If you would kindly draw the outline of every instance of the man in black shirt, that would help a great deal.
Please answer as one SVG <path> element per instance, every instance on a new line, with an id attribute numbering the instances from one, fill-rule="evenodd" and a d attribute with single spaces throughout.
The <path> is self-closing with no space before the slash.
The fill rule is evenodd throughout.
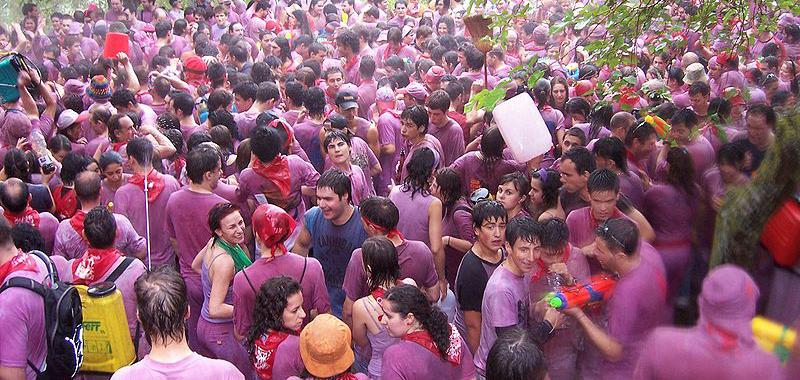
<path id="1" fill-rule="evenodd" d="M 456 318 L 456 324 L 466 338 L 467 343 L 472 353 L 476 352 L 480 342 L 481 320 L 481 308 L 484 290 L 489 279 L 493 272 L 503 261 L 505 254 L 502 249 L 505 243 L 505 231 L 507 219 L 506 209 L 498 202 L 490 200 L 478 203 L 474 208 L 472 213 L 473 225 L 476 237 L 476 241 L 472 248 L 466 253 L 459 267 L 454 286 L 456 298 L 459 304 L 459 308 Z"/>
<path id="2" fill-rule="evenodd" d="M 751 163 L 746 170 L 750 174 L 756 171 L 760 165 L 768 149 L 774 142 L 774 131 L 776 120 L 776 114 L 772 107 L 761 104 L 757 104 L 752 106 L 748 109 L 746 118 L 747 130 L 746 138 L 739 142 L 752 157 Z"/>

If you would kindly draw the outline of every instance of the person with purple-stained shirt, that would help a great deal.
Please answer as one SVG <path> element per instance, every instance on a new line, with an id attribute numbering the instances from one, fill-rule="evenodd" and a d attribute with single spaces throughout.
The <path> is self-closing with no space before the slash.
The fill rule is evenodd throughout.
<path id="1" fill-rule="evenodd" d="M 78 256 L 66 262 L 65 269 L 61 271 L 60 280 L 68 283 L 91 286 L 108 280 L 109 276 L 122 266 L 124 269 L 113 281 L 122 296 L 129 332 L 133 340 L 139 339 L 137 346 L 140 354 L 147 353 L 147 344 L 141 335 L 137 336 L 136 306 L 137 300 L 134 290 L 134 283 L 139 276 L 146 272 L 145 265 L 137 258 L 124 256 L 114 246 L 114 238 L 116 234 L 116 224 L 114 215 L 102 206 L 97 206 L 87 213 L 84 220 L 83 234 L 88 243 L 88 248 Z"/>
<path id="2" fill-rule="evenodd" d="M 565 221 L 558 219 L 552 218 L 540 222 L 542 231 L 541 235 L 542 251 L 532 272 L 530 286 L 531 300 L 541 300 L 559 287 L 588 282 L 590 274 L 589 266 L 584 251 L 568 243 L 569 231 Z M 577 372 L 577 362 L 580 351 L 580 332 L 573 328 L 575 321 L 567 320 L 552 333 L 547 341 L 542 344 L 549 375 L 553 380 L 573 379 Z"/>
<path id="3" fill-rule="evenodd" d="M 316 183 L 319 178 L 319 173 L 307 162 L 295 155 L 281 155 L 281 147 L 285 145 L 275 128 L 261 126 L 252 131 L 250 141 L 253 158 L 251 166 L 242 171 L 239 177 L 239 185 L 236 191 L 238 203 L 244 207 L 243 216 L 249 225 L 250 215 L 260 203 L 257 198 L 264 195 L 270 203 L 275 204 L 287 211 L 299 223 L 307 208 L 301 196 L 313 196 Z"/>
<path id="4" fill-rule="evenodd" d="M 12 287 L 0 292 L 0 328 L 3 332 L 3 342 L 0 348 L 0 373 L 10 378 L 32 380 L 36 379 L 35 370 L 44 369 L 47 351 L 45 314 L 44 305 L 41 296 L 27 289 Z M 11 231 L 13 227 L 5 221 L 0 221 L 0 285 L 5 285 L 12 278 L 25 278 L 49 286 L 52 281 L 48 268 L 42 260 L 32 254 L 21 252 L 14 244 Z M 63 265 L 63 258 L 57 257 L 52 261 L 60 261 Z"/>
<path id="5" fill-rule="evenodd" d="M 658 136 L 655 127 L 643 120 L 628 129 L 624 137 L 624 140 L 627 151 L 627 166 L 629 170 L 635 173 L 641 178 L 653 178 L 655 174 L 655 165 L 658 152 L 657 144 Z"/>
<path id="6" fill-rule="evenodd" d="M 195 350 L 207 356 L 212 356 L 210 352 L 200 344 L 197 327 L 204 299 L 200 273 L 192 269 L 192 263 L 212 236 L 208 223 L 197 223 L 207 220 L 211 209 L 219 203 L 226 203 L 225 199 L 213 193 L 221 175 L 221 164 L 218 152 L 211 148 L 197 147 L 186 155 L 186 174 L 190 182 L 188 186 L 180 189 L 171 194 L 166 204 L 166 232 L 177 256 L 179 270 L 186 283 L 190 308 L 190 315 L 187 334 L 190 346 Z"/>
<path id="7" fill-rule="evenodd" d="M 150 140 L 141 137 L 130 140 L 127 144 L 128 162 L 132 167 L 134 174 L 127 183 L 119 188 L 114 197 L 114 211 L 127 217 L 139 235 L 148 239 L 150 256 L 145 259 L 149 269 L 164 265 L 174 265 L 174 251 L 169 239 L 167 228 L 167 221 L 166 206 L 171 194 L 179 190 L 180 186 L 176 179 L 169 175 L 163 175 L 154 170 L 151 163 L 154 156 L 154 148 Z M 145 202 L 148 203 L 149 212 L 146 213 Z M 147 182 L 147 192 L 145 192 L 145 178 Z"/>
<path id="8" fill-rule="evenodd" d="M 331 162 L 332 167 L 347 174 L 351 181 L 351 187 L 352 201 L 354 205 L 358 206 L 361 200 L 366 198 L 374 194 L 374 190 L 367 181 L 364 173 L 360 167 L 352 163 L 351 156 L 351 141 L 348 133 L 341 130 L 332 130 L 326 134 L 323 144 L 327 149 L 327 155 Z"/>
<path id="9" fill-rule="evenodd" d="M 300 116 L 294 125 L 295 135 L 297 140 L 303 149 L 308 155 L 311 163 L 318 172 L 324 171 L 324 157 L 322 153 L 320 137 L 326 118 L 325 113 L 325 95 L 323 90 L 318 87 L 312 87 L 305 91 L 305 95 L 303 101 L 303 105 L 306 110 L 305 114 Z"/>
<path id="10" fill-rule="evenodd" d="M 239 133 L 242 139 L 250 137 L 250 131 L 256 127 L 256 120 L 259 115 L 272 109 L 280 102 L 280 88 L 274 83 L 265 82 L 258 85 L 255 96 L 255 100 L 249 109 L 244 112 L 241 111 L 233 116 L 238 127 Z M 303 149 L 308 152 L 307 148 L 303 145 Z"/>
<path id="11" fill-rule="evenodd" d="M 728 264 L 714 268 L 703 281 L 701 293 L 698 298 L 699 310 L 699 319 L 696 325 L 690 328 L 662 327 L 656 328 L 642 346 L 642 352 L 633 375 L 635 380 L 684 379 L 724 379 L 739 380 L 760 378 L 767 379 L 797 378 L 785 377 L 778 357 L 761 349 L 755 340 L 752 325 L 760 292 L 754 280 L 741 268 Z"/>
<path id="12" fill-rule="evenodd" d="M 381 321 L 391 337 L 399 338 L 400 342 L 390 346 L 384 352 L 381 368 L 381 380 L 416 379 L 456 379 L 461 380 L 474 379 L 476 375 L 472 354 L 465 340 L 454 325 L 447 322 L 447 316 L 436 306 L 432 306 L 422 291 L 411 285 L 404 284 L 393 287 L 386 292 L 381 304 L 384 315 Z"/>
<path id="13" fill-rule="evenodd" d="M 185 283 L 179 274 L 168 265 L 143 274 L 136 280 L 134 286 L 137 302 L 137 317 L 151 345 L 149 354 L 134 364 L 120 369 L 112 376 L 112 380 L 132 380 L 156 378 L 189 379 L 211 378 L 225 380 L 245 380 L 243 374 L 232 364 L 227 361 L 203 357 L 190 349 L 187 342 L 185 323 L 189 310 Z"/>
<path id="14" fill-rule="evenodd" d="M 500 178 L 507 174 L 524 169 L 525 165 L 512 160 L 508 160 L 503 157 L 503 151 L 505 143 L 498 128 L 492 127 L 485 131 L 480 141 L 480 151 L 466 152 L 455 160 L 450 167 L 459 173 L 462 183 L 461 190 L 463 194 L 469 194 L 476 189 L 481 188 L 496 190 L 500 184 Z"/>
<path id="15" fill-rule="evenodd" d="M 330 312 L 330 304 L 322 267 L 317 259 L 303 257 L 288 251 L 284 244 L 295 228 L 296 224 L 290 216 L 276 206 L 267 204 L 258 206 L 253 215 L 253 233 L 258 251 L 261 255 L 252 264 L 235 275 L 233 283 L 233 308 L 234 336 L 240 341 L 245 338 L 254 322 L 252 313 L 259 289 L 271 278 L 284 275 L 292 278 L 300 284 L 304 295 L 302 305 L 306 315 L 303 324 L 308 323 L 314 316 Z"/>
<path id="16" fill-rule="evenodd" d="M 497 201 L 501 203 L 506 210 L 509 220 L 519 217 L 526 216 L 530 216 L 524 206 L 527 202 L 527 198 L 530 191 L 530 181 L 524 173 L 516 171 L 505 175 L 501 177 L 497 188 L 496 195 Z"/>
<path id="17" fill-rule="evenodd" d="M 475 242 L 475 234 L 472 225 L 472 208 L 469 201 L 461 194 L 461 180 L 459 174 L 451 168 L 441 168 L 435 174 L 431 186 L 431 194 L 439 199 L 442 203 L 443 210 L 442 231 L 442 238 L 445 254 L 445 270 L 446 278 L 451 287 L 454 285 L 457 271 L 463 257 Z"/>
<path id="18" fill-rule="evenodd" d="M 443 151 L 441 166 L 449 166 L 458 158 L 464 154 L 465 147 L 463 131 L 461 127 L 453 120 L 446 116 L 450 109 L 451 101 L 447 92 L 443 90 L 435 90 L 427 99 L 425 104 L 428 112 L 429 120 L 429 126 L 427 133 L 437 138 L 441 144 Z"/>
<path id="19" fill-rule="evenodd" d="M 667 306 L 666 301 L 667 288 L 665 271 L 660 259 L 651 249 L 645 249 L 646 244 L 641 242 L 636 225 L 630 220 L 620 218 L 607 220 L 596 231 L 596 238 L 593 251 L 587 253 L 597 260 L 605 270 L 619 276 L 613 292 L 604 305 L 604 316 L 607 321 L 606 327 L 600 326 L 579 307 L 566 308 L 563 312 L 575 319 L 577 326 L 585 335 L 588 346 L 586 350 L 595 351 L 602 356 L 599 366 L 591 369 L 582 364 L 583 378 L 620 379 L 630 379 L 648 334 L 663 321 Z"/>
<path id="20" fill-rule="evenodd" d="M 597 140 L 592 149 L 596 162 L 597 169 L 608 169 L 614 172 L 618 176 L 620 183 L 620 193 L 626 196 L 637 209 L 642 209 L 644 198 L 644 186 L 640 177 L 635 173 L 628 170 L 628 161 L 626 157 L 626 149 L 624 143 L 619 138 L 613 137 L 608 137 Z"/>
<path id="21" fill-rule="evenodd" d="M 693 131 L 698 127 L 698 118 L 694 111 L 688 108 L 677 111 L 670 120 L 670 127 L 668 139 L 677 143 L 678 146 L 683 147 L 688 151 L 693 163 L 695 177 L 694 181 L 698 183 L 702 180 L 702 174 L 714 165 L 715 161 L 715 153 L 713 147 L 706 138 L 701 135 L 696 136 L 692 138 Z M 658 162 L 654 179 L 664 179 L 667 171 L 666 165 L 666 157 L 672 144 L 664 144 L 660 150 L 657 162 Z"/>
<path id="22" fill-rule="evenodd" d="M 400 163 L 399 174 L 394 177 L 395 183 L 401 183 L 408 175 L 407 167 L 414 153 L 423 148 L 427 148 L 434 152 L 437 164 L 435 166 L 436 170 L 442 166 L 443 149 L 441 144 L 437 138 L 427 133 L 429 126 L 429 119 L 427 110 L 423 107 L 418 105 L 414 105 L 404 109 L 400 115 L 401 123 L 400 133 L 404 142 L 399 154 L 399 158 L 398 162 Z"/>
<path id="23" fill-rule="evenodd" d="M 56 231 L 53 255 L 64 256 L 67 260 L 76 258 L 83 254 L 88 247 L 84 232 L 85 218 L 89 211 L 98 206 L 107 206 L 101 202 L 101 177 L 94 172 L 86 171 L 78 174 L 75 180 L 74 189 L 81 207 L 71 218 L 61 221 Z M 144 259 L 145 255 L 146 241 L 134 229 L 131 223 L 125 216 L 118 214 L 113 214 L 116 226 L 114 246 L 124 255 Z"/>
<path id="24" fill-rule="evenodd" d="M 2 205 L 4 218 L 13 226 L 19 224 L 26 223 L 31 225 L 40 232 L 44 240 L 44 245 L 45 253 L 50 254 L 53 250 L 56 233 L 59 225 L 59 221 L 55 216 L 48 212 L 39 212 L 33 209 L 30 205 L 30 192 L 26 183 L 17 178 L 10 178 L 4 182 L 0 189 L 0 202 Z"/>
<path id="25" fill-rule="evenodd" d="M 333 113 L 325 120 L 323 129 L 320 132 L 320 142 L 326 140 L 326 136 L 330 131 L 339 130 L 347 134 L 350 140 L 350 151 L 351 162 L 354 166 L 358 166 L 364 173 L 367 187 L 374 194 L 373 175 L 379 175 L 382 171 L 382 167 L 371 147 L 364 139 L 356 134 L 353 129 L 349 128 L 347 119 L 339 113 Z M 330 156 L 327 151 L 327 147 L 322 144 L 323 151 L 325 154 L 325 170 L 329 169 L 333 164 Z M 352 112 L 350 110 L 345 112 Z"/>
<path id="26" fill-rule="evenodd" d="M 572 211 L 589 205 L 590 197 L 589 191 L 587 185 L 590 174 L 595 170 L 596 166 L 595 160 L 591 153 L 584 147 L 576 147 L 562 154 L 561 161 L 558 169 L 563 186 L 560 191 L 559 199 L 565 215 L 568 217 Z"/>
<path id="27" fill-rule="evenodd" d="M 413 64 L 416 60 L 416 54 L 413 48 L 404 45 L 403 42 L 402 29 L 395 27 L 391 27 L 387 33 L 387 43 L 376 48 L 374 55 L 376 64 L 378 68 L 383 68 L 385 65 L 388 58 L 392 56 L 397 56 L 405 61 Z"/>
<path id="28" fill-rule="evenodd" d="M 358 115 L 359 117 L 375 122 L 374 115 L 370 115 L 370 108 L 376 101 L 378 86 L 374 78 L 376 68 L 374 60 L 372 56 L 367 57 L 365 60 L 363 56 L 359 64 L 360 85 L 358 85 L 357 94 L 359 110 Z"/>
<path id="29" fill-rule="evenodd" d="M 534 220 L 526 216 L 509 221 L 505 233 L 505 248 L 508 254 L 505 260 L 494 272 L 489 279 L 483 296 L 481 316 L 481 338 L 479 347 L 474 356 L 474 364 L 479 375 L 486 376 L 486 364 L 490 349 L 498 338 L 515 327 L 528 329 L 531 323 L 530 275 L 542 253 L 542 227 Z M 549 325 L 548 331 L 554 331 L 562 318 L 556 310 L 548 308 L 544 316 L 544 323 Z"/>
<path id="30" fill-rule="evenodd" d="M 376 176 L 375 185 L 376 193 L 381 196 L 388 196 L 389 189 L 396 174 L 397 167 L 400 156 L 400 152 L 404 144 L 403 138 L 401 134 L 401 125 L 400 112 L 395 109 L 396 104 L 393 90 L 389 87 L 384 86 L 376 91 L 375 102 L 376 111 L 378 114 L 376 125 L 378 130 L 380 147 L 379 159 L 382 170 L 380 174 Z"/>
<path id="31" fill-rule="evenodd" d="M 675 147 L 669 150 L 666 161 L 668 167 L 665 181 L 651 185 L 645 194 L 643 212 L 655 231 L 655 238 L 653 245 L 660 254 L 667 273 L 668 291 L 667 300 L 672 303 L 691 264 L 693 248 L 692 240 L 695 227 L 695 219 L 699 203 L 699 189 L 694 181 L 695 175 L 691 156 L 685 148 Z"/>
<path id="32" fill-rule="evenodd" d="M 357 34 L 348 29 L 346 29 L 336 34 L 336 46 L 339 57 L 343 62 L 342 67 L 345 74 L 345 82 L 350 83 L 356 86 L 360 86 L 361 82 L 360 69 L 360 63 L 361 59 L 358 53 L 360 50 L 360 41 Z"/>
<path id="33" fill-rule="evenodd" d="M 390 199 L 383 197 L 371 197 L 364 200 L 359 208 L 361 212 L 364 229 L 370 237 L 385 236 L 395 246 L 400 278 L 411 278 L 425 292 L 429 299 L 436 301 L 439 297 L 439 281 L 433 256 L 430 249 L 420 241 L 408 240 L 396 229 L 400 216 L 398 208 Z M 353 251 L 348 263 L 344 278 L 343 287 L 346 297 L 343 307 L 343 320 L 351 325 L 353 303 L 359 299 L 368 295 L 370 291 L 363 250 L 359 248 Z"/>
<path id="34" fill-rule="evenodd" d="M 100 199 L 101 203 L 110 207 L 113 209 L 113 200 L 117 190 L 128 181 L 131 175 L 123 172 L 123 166 L 125 161 L 121 155 L 115 151 L 106 151 L 100 155 L 99 164 L 102 176 L 101 191 Z"/>

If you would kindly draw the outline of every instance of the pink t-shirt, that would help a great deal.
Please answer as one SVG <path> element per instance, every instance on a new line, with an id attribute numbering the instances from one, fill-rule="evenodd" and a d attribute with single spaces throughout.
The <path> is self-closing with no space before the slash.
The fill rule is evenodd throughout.
<path id="1" fill-rule="evenodd" d="M 382 363 L 382 380 L 419 379 L 444 379 L 461 380 L 474 379 L 476 374 L 472 355 L 463 338 L 460 339 L 461 347 L 461 358 L 459 366 L 455 366 L 448 362 L 443 360 L 417 343 L 406 341 L 401 341 L 389 347 L 384 351 Z"/>
<path id="2" fill-rule="evenodd" d="M 319 174 L 311 164 L 294 155 L 287 156 L 289 169 L 291 176 L 291 183 L 288 198 L 298 202 L 295 207 L 287 211 L 296 221 L 300 221 L 306 210 L 306 206 L 301 197 L 302 186 L 314 187 L 319 178 Z M 243 211 L 243 217 L 248 220 L 258 204 L 255 198 L 255 194 L 262 194 L 265 189 L 272 189 L 275 185 L 248 167 L 240 173 L 239 180 L 239 186 L 236 193 L 240 205 L 247 206 Z"/>
<path id="3" fill-rule="evenodd" d="M 53 250 L 53 255 L 58 255 L 66 258 L 67 260 L 76 258 L 82 255 L 88 248 L 88 242 L 70 225 L 70 218 L 60 222 L 55 237 L 55 242 Z M 114 214 L 116 225 L 116 234 L 114 246 L 121 252 L 128 256 L 135 256 L 144 251 L 146 244 L 145 239 L 138 234 L 125 216 L 118 214 Z"/>
<path id="4" fill-rule="evenodd" d="M 113 380 L 140 380 L 144 379 L 185 380 L 210 379 L 229 380 L 244 380 L 244 377 L 234 365 L 227 361 L 216 359 L 210 359 L 193 352 L 189 356 L 174 363 L 163 363 L 152 360 L 149 355 L 136 363 L 118 370 L 112 377 Z"/>
<path id="5" fill-rule="evenodd" d="M 438 139 L 443 149 L 443 157 L 441 157 L 441 166 L 449 166 L 458 158 L 464 154 L 465 146 L 463 134 L 463 131 L 459 125 L 453 120 L 448 118 L 444 125 L 440 126 L 436 126 L 430 123 L 428 129 L 428 133 Z"/>

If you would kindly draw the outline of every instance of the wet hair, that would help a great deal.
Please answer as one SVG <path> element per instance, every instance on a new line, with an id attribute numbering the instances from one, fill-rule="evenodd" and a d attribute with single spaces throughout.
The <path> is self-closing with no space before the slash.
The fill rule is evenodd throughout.
<path id="1" fill-rule="evenodd" d="M 460 173 L 452 168 L 446 167 L 436 171 L 435 176 L 436 182 L 438 186 L 444 210 L 444 214 L 448 214 L 450 210 L 463 195 L 462 192 L 462 182 Z"/>
<path id="2" fill-rule="evenodd" d="M 304 101 L 306 91 L 304 87 L 300 82 L 296 81 L 287 81 L 285 84 L 285 94 L 287 99 L 292 101 L 293 104 L 297 106 L 301 106 Z"/>
<path id="3" fill-rule="evenodd" d="M 153 163 L 154 148 L 151 142 L 145 138 L 141 137 L 130 139 L 126 147 L 126 152 L 129 158 L 135 159 L 137 163 L 143 166 L 148 163 Z"/>
<path id="4" fill-rule="evenodd" d="M 673 147 L 668 150 L 666 161 L 668 165 L 668 169 L 666 177 L 666 182 L 685 192 L 688 196 L 694 196 L 695 192 L 695 185 L 694 181 L 695 173 L 692 157 L 686 149 L 681 147 Z"/>
<path id="5" fill-rule="evenodd" d="M 579 140 L 580 146 L 585 147 L 586 145 L 587 137 L 586 135 L 581 128 L 576 127 L 572 127 L 568 129 L 567 129 L 564 135 L 566 138 L 566 136 L 570 136 L 577 137 Z"/>
<path id="6" fill-rule="evenodd" d="M 95 200 L 99 198 L 101 190 L 102 179 L 100 175 L 94 172 L 88 171 L 83 171 L 76 176 L 74 183 L 74 189 L 78 199 L 82 201 L 91 200 Z"/>
<path id="7" fill-rule="evenodd" d="M 632 146 L 634 139 L 638 140 L 641 143 L 656 135 L 656 129 L 651 125 L 642 119 L 637 122 L 637 124 L 628 130 L 625 137 L 625 145 L 628 147 Z"/>
<path id="8" fill-rule="evenodd" d="M 384 234 L 396 228 L 399 221 L 399 211 L 395 204 L 387 197 L 376 196 L 372 196 L 361 200 L 359 205 L 359 209 L 362 216 L 371 223 L 376 225 L 384 229 Z"/>
<path id="9" fill-rule="evenodd" d="M 525 216 L 521 216 L 510 220 L 506 226 L 505 235 L 506 241 L 512 248 L 518 239 L 531 243 L 537 240 L 539 240 L 540 230 L 541 229 L 538 223 L 529 217 Z"/>
<path id="10" fill-rule="evenodd" d="M 172 95 L 173 107 L 176 111 L 179 110 L 182 112 L 184 117 L 191 115 L 194 109 L 194 100 L 189 94 L 183 93 L 175 93 Z"/>
<path id="11" fill-rule="evenodd" d="M 282 276 L 272 277 L 261 285 L 257 294 L 256 294 L 254 306 L 252 311 L 253 323 L 248 332 L 246 340 L 246 347 L 251 356 L 255 354 L 255 341 L 259 339 L 263 334 L 267 334 L 270 330 L 280 332 L 292 332 L 284 326 L 283 319 L 283 315 L 284 311 L 288 305 L 288 298 L 296 294 L 301 293 L 302 289 L 299 283 L 295 280 L 288 276 Z"/>
<path id="12" fill-rule="evenodd" d="M 17 178 L 25 182 L 30 182 L 30 165 L 24 152 L 16 148 L 12 148 L 8 150 L 3 159 L 3 167 L 4 171 L 9 178 Z"/>
<path id="13" fill-rule="evenodd" d="M 324 116 L 326 102 L 325 101 L 325 96 L 324 92 L 321 88 L 317 87 L 310 87 L 306 92 L 304 97 L 303 104 L 308 111 L 310 116 Z"/>
<path id="14" fill-rule="evenodd" d="M 353 32 L 349 30 L 344 30 L 336 35 L 336 42 L 337 46 L 346 46 L 350 48 L 353 54 L 358 55 L 360 51 L 360 42 L 358 36 Z"/>
<path id="15" fill-rule="evenodd" d="M 565 159 L 571 160 L 575 165 L 578 175 L 583 175 L 584 171 L 590 173 L 594 171 L 596 167 L 596 164 L 594 158 L 590 152 L 584 147 L 577 147 L 565 152 L 562 156 L 562 164 Z"/>
<path id="16" fill-rule="evenodd" d="M 612 250 L 622 250 L 626 256 L 632 256 L 636 251 L 639 239 L 639 233 L 634 222 L 625 218 L 608 219 L 596 232 L 596 235 L 602 239 Z"/>
<path id="17" fill-rule="evenodd" d="M 162 266 L 143 274 L 136 280 L 134 287 L 137 301 L 137 312 L 138 318 L 146 335 L 151 341 L 165 344 L 171 341 L 180 342 L 186 340 L 186 324 L 185 320 L 188 311 L 187 289 L 184 280 L 176 270 L 169 266 Z"/>
<path id="18" fill-rule="evenodd" d="M 359 66 L 359 73 L 362 78 L 373 78 L 376 68 L 376 63 L 372 56 L 367 55 L 361 58 Z"/>
<path id="19" fill-rule="evenodd" d="M 266 127 L 258 127 L 251 130 L 250 137 L 250 141 L 251 151 L 261 162 L 266 163 L 272 162 L 278 155 L 282 146 L 279 135 L 274 129 Z"/>
<path id="20" fill-rule="evenodd" d="M 135 107 L 138 103 L 136 100 L 135 95 L 132 90 L 124 89 L 120 89 L 113 92 L 109 100 L 112 105 L 116 108 L 127 107 L 130 105 Z"/>
<path id="21" fill-rule="evenodd" d="M 451 343 L 450 338 L 451 328 L 448 322 L 447 317 L 437 306 L 432 306 L 423 292 L 415 286 L 405 284 L 401 284 L 390 289 L 385 293 L 384 302 L 391 302 L 391 310 L 405 317 L 409 314 L 413 314 L 416 320 L 420 323 L 422 328 L 428 332 L 436 345 L 441 357 L 446 357 Z"/>
<path id="22" fill-rule="evenodd" d="M 745 151 L 738 145 L 734 143 L 726 143 L 721 146 L 718 151 L 716 161 L 719 166 L 725 164 L 738 167 L 743 161 L 745 157 Z"/>
<path id="23" fill-rule="evenodd" d="M 189 152 L 186 157 L 186 173 L 188 178 L 195 184 L 200 184 L 203 182 L 205 173 L 214 171 L 216 169 L 221 166 L 220 157 L 218 153 L 215 149 L 204 147 L 199 147 Z"/>
<path id="24" fill-rule="evenodd" d="M 414 151 L 409 161 L 405 166 L 407 175 L 403 180 L 402 191 L 411 191 L 411 199 L 418 193 L 424 196 L 429 194 L 429 187 L 431 174 L 436 166 L 436 158 L 434 153 L 429 147 L 423 147 Z"/>
<path id="25" fill-rule="evenodd" d="M 394 284 L 400 277 L 400 267 L 398 261 L 397 252 L 393 243 L 386 236 L 373 236 L 365 240 L 362 244 L 362 262 L 368 273 L 367 283 L 369 290 L 372 291 L 385 284 Z"/>
<path id="26" fill-rule="evenodd" d="M 558 171 L 550 168 L 533 170 L 530 173 L 531 178 L 539 180 L 542 184 L 543 202 L 543 207 L 542 211 L 555 207 L 557 205 L 560 189 L 562 184 L 560 180 L 560 175 Z"/>
<path id="27" fill-rule="evenodd" d="M 208 217 L 208 225 L 213 236 L 217 238 L 215 231 L 221 228 L 221 223 L 222 219 L 235 212 L 239 212 L 240 208 L 234 204 L 227 202 L 220 202 L 215 205 L 209 210 Z"/>
<path id="28" fill-rule="evenodd" d="M 544 354 L 526 329 L 515 327 L 512 330 L 506 331 L 498 337 L 489 351 L 486 363 L 486 380 L 543 380 L 547 373 Z"/>
<path id="29" fill-rule="evenodd" d="M 587 188 L 590 194 L 597 191 L 610 191 L 618 194 L 620 185 L 618 175 L 609 169 L 597 169 L 590 174 L 587 184 Z"/>
<path id="30" fill-rule="evenodd" d="M 45 252 L 45 241 L 40 231 L 32 225 L 28 223 L 20 223 L 13 226 L 10 232 L 15 246 L 23 252 L 29 252 L 35 250 L 42 252 Z"/>
<path id="31" fill-rule="evenodd" d="M 581 97 L 575 97 L 569 99 L 565 104 L 565 116 L 572 114 L 581 114 L 584 118 L 588 118 L 588 116 L 591 111 L 591 105 L 586 100 Z"/>
<path id="32" fill-rule="evenodd" d="M 107 207 L 102 205 L 94 208 L 87 213 L 84 222 L 84 229 L 83 233 L 91 247 L 102 249 L 112 247 L 114 243 L 116 235 L 116 222 L 114 217 Z"/>
<path id="33" fill-rule="evenodd" d="M 72 146 L 70 140 L 65 136 L 61 134 L 56 134 L 47 142 L 47 147 L 51 152 L 56 153 L 62 151 L 72 152 Z"/>
<path id="34" fill-rule="evenodd" d="M 597 138 L 602 128 L 610 128 L 610 121 L 614 114 L 613 108 L 607 104 L 597 103 L 590 112 L 588 118 L 590 125 L 589 130 L 585 137 L 587 141 Z"/>
<path id="35" fill-rule="evenodd" d="M 214 112 L 220 110 L 224 110 L 232 104 L 233 98 L 232 94 L 228 90 L 222 89 L 215 89 L 208 97 L 207 106 L 209 112 Z"/>
<path id="36" fill-rule="evenodd" d="M 762 104 L 756 104 L 749 107 L 747 111 L 747 116 L 756 115 L 760 115 L 764 117 L 767 125 L 774 129 L 776 122 L 776 114 L 773 108 L 769 106 Z"/>
<path id="37" fill-rule="evenodd" d="M 683 85 L 684 83 L 683 79 L 684 75 L 684 71 L 679 67 L 673 66 L 674 67 L 670 67 L 667 71 L 667 79 L 676 81 L 679 85 Z"/>
<path id="38" fill-rule="evenodd" d="M 341 200 L 347 194 L 348 201 L 352 203 L 352 185 L 349 176 L 345 173 L 337 169 L 333 168 L 326 171 L 322 174 L 317 182 L 316 187 L 317 189 L 328 188 L 332 190 L 339 198 Z"/>
<path id="39" fill-rule="evenodd" d="M 500 179 L 499 184 L 500 185 L 511 183 L 513 184 L 515 189 L 519 192 L 521 197 L 526 198 L 528 197 L 530 190 L 530 181 L 524 173 L 518 171 L 503 175 Z"/>
<path id="40" fill-rule="evenodd" d="M 332 143 L 337 140 L 341 140 L 346 143 L 350 148 L 351 144 L 351 138 L 348 132 L 346 132 L 343 130 L 333 129 L 325 134 L 325 137 L 323 141 L 323 146 L 326 151 L 328 150 L 328 145 Z"/>
<path id="41" fill-rule="evenodd" d="M 101 171 L 105 170 L 109 165 L 113 164 L 117 164 L 121 165 L 125 162 L 122 157 L 118 152 L 114 151 L 107 151 L 101 155 L 99 160 L 99 164 Z"/>
<path id="42" fill-rule="evenodd" d="M 596 157 L 603 157 L 601 158 L 612 160 L 618 169 L 624 172 L 627 172 L 627 159 L 626 155 L 627 151 L 623 142 L 615 137 L 605 137 L 607 138 L 602 138 L 595 142 L 593 149 L 593 152 Z"/>
<path id="43" fill-rule="evenodd" d="M 700 94 L 706 96 L 710 95 L 710 91 L 711 89 L 709 85 L 707 83 L 698 81 L 699 82 L 694 82 L 689 88 L 688 93 L 690 96 Z"/>
<path id="44" fill-rule="evenodd" d="M 683 109 L 679 110 L 670 118 L 670 125 L 674 127 L 676 125 L 681 124 L 685 127 L 691 130 L 698 124 L 698 119 L 696 113 L 692 109 L 688 108 Z"/>
<path id="45" fill-rule="evenodd" d="M 540 242 L 543 248 L 548 249 L 559 249 L 564 247 L 567 243 L 569 239 L 569 230 L 565 221 L 559 218 L 551 218 L 540 223 Z"/>
<path id="46" fill-rule="evenodd" d="M 447 92 L 441 89 L 437 90 L 430 94 L 426 101 L 426 105 L 429 109 L 434 110 L 438 110 L 442 111 L 446 114 L 449 109 L 451 104 L 451 100 Z"/>
<path id="47" fill-rule="evenodd" d="M 501 203 L 491 200 L 484 201 L 481 201 L 474 206 L 472 212 L 472 222 L 474 228 L 480 228 L 485 221 L 497 219 L 506 222 L 508 221 L 507 212 Z"/>
<path id="48" fill-rule="evenodd" d="M 402 120 L 408 120 L 412 121 L 417 128 L 423 128 L 423 133 L 427 133 L 429 123 L 429 119 L 427 111 L 423 106 L 419 105 L 413 105 L 413 106 L 405 108 L 400 115 Z"/>
<path id="49" fill-rule="evenodd" d="M 270 100 L 274 100 L 276 101 L 280 100 L 280 89 L 276 83 L 270 82 L 263 82 L 258 85 L 256 93 L 256 100 L 263 103 Z"/>

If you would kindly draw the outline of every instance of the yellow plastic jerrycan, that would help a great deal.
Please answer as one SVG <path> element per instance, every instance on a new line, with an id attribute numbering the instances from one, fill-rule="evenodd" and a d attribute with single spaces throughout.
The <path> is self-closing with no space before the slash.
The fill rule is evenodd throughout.
<path id="1" fill-rule="evenodd" d="M 117 370 L 134 362 L 136 358 L 136 352 L 129 332 L 128 323 L 121 293 L 113 282 L 106 281 L 88 287 L 83 285 L 76 286 L 82 301 L 84 345 L 84 354 L 81 372 L 113 373 Z"/>

